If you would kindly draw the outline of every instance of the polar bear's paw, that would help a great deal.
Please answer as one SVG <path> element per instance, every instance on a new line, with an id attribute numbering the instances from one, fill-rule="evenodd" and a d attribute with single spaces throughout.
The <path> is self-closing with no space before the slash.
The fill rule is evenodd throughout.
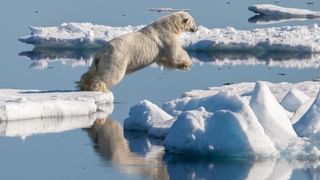
<path id="1" fill-rule="evenodd" d="M 105 92 L 109 90 L 108 89 L 104 81 L 94 81 L 90 87 L 90 90 L 93 91 Z"/>
<path id="2" fill-rule="evenodd" d="M 192 63 L 186 62 L 182 62 L 184 63 L 180 63 L 175 66 L 179 69 L 186 70 L 190 70 L 192 66 Z"/>

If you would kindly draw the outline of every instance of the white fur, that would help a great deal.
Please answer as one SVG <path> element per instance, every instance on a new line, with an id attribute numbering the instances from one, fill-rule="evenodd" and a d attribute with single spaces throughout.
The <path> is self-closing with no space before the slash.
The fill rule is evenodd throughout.
<path id="1" fill-rule="evenodd" d="M 151 24 L 136 32 L 130 33 L 116 38 L 112 40 L 103 48 L 97 52 L 93 63 L 88 71 L 82 75 L 81 79 L 78 83 L 81 90 L 105 91 L 122 80 L 125 74 L 147 66 L 155 62 L 171 67 L 182 69 L 189 69 L 193 63 L 187 53 L 180 44 L 178 38 L 181 33 L 187 31 L 195 32 L 197 28 L 196 24 L 192 16 L 186 12 L 177 12 L 163 17 Z"/>

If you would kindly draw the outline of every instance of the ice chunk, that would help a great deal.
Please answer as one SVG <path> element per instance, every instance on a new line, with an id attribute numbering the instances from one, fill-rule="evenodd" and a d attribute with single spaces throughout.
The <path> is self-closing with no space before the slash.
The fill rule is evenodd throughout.
<path id="1" fill-rule="evenodd" d="M 294 127 L 297 133 L 300 137 L 308 137 L 315 134 L 319 132 L 320 128 L 320 92 L 319 92 L 316 98 L 313 102 L 313 103 L 306 113 L 294 124 Z"/>
<path id="2" fill-rule="evenodd" d="M 161 119 L 147 125 L 147 130 L 149 134 L 154 134 L 158 137 L 164 138 L 164 146 L 168 152 L 197 155 L 221 155 L 241 157 L 248 156 L 258 157 L 273 156 L 277 155 L 287 158 L 316 160 L 319 156 L 320 152 L 315 144 L 320 134 L 314 131 L 311 138 L 299 138 L 293 128 L 288 116 L 288 112 L 279 104 L 279 100 L 286 99 L 291 103 L 284 103 L 292 105 L 296 98 L 300 98 L 302 92 L 307 96 L 315 97 L 320 84 L 316 82 L 309 82 L 307 81 L 294 84 L 290 83 L 272 83 L 268 82 L 246 83 L 235 84 L 228 86 L 212 87 L 205 90 L 194 90 L 190 92 L 183 93 L 182 97 L 168 102 L 163 105 L 163 109 L 173 116 L 173 118 L 165 121 L 161 118 L 157 117 L 157 112 L 163 112 L 161 108 L 149 108 L 145 105 L 140 107 L 142 113 L 146 114 L 140 119 L 144 119 L 142 124 L 146 124 L 146 117 L 154 117 L 152 120 Z M 309 100 L 299 107 L 292 119 L 296 119 L 299 116 L 306 116 L 306 110 L 310 105 Z M 288 93 L 291 88 L 292 93 Z M 317 114 L 312 116 L 316 118 Z M 154 112 L 148 110 L 153 109 Z"/>
<path id="3" fill-rule="evenodd" d="M 296 112 L 299 107 L 311 98 L 302 92 L 296 89 L 291 89 L 286 95 L 283 99 L 281 103 L 282 106 L 287 110 L 291 112 Z"/>
<path id="4" fill-rule="evenodd" d="M 211 98 L 203 100 L 198 104 L 205 105 L 202 108 L 183 112 L 172 126 L 164 142 L 166 149 L 175 153 L 195 153 L 203 155 L 214 153 L 232 156 L 266 156 L 275 155 L 277 151 L 276 150 L 273 143 L 265 133 L 248 104 L 241 100 L 239 96 L 234 96 L 227 93 L 219 93 Z"/>
<path id="5" fill-rule="evenodd" d="M 266 133 L 271 139 L 275 144 L 278 149 L 283 150 L 297 138 L 296 132 L 294 130 L 288 117 L 286 112 L 273 95 L 267 85 L 263 82 L 257 82 L 255 87 L 251 98 L 250 105 L 256 116 L 263 127 Z"/>
<path id="6" fill-rule="evenodd" d="M 183 11 L 187 12 L 191 10 L 189 9 L 181 9 L 167 8 L 149 8 L 151 9 L 147 9 L 152 12 L 166 13 L 170 13 L 174 12 Z"/>
<path id="7" fill-rule="evenodd" d="M 109 112 L 108 108 L 109 108 L 108 104 L 113 103 L 113 94 L 110 92 L 106 93 L 94 92 L 89 92 L 71 91 L 67 92 L 51 91 L 27 90 L 1 89 L 0 92 L 0 120 L 4 121 L 11 120 L 31 119 L 38 118 L 57 117 L 86 116 L 99 112 Z"/>
<path id="8" fill-rule="evenodd" d="M 294 124 L 299 120 L 301 119 L 303 115 L 307 112 L 313 103 L 315 99 L 316 98 L 310 98 L 310 99 L 299 107 L 291 118 L 290 120 L 292 124 Z"/>
<path id="9" fill-rule="evenodd" d="M 175 121 L 177 119 L 173 118 L 165 121 L 154 122 L 152 126 L 148 129 L 148 134 L 151 136 L 158 138 L 164 139 L 167 135 L 172 125 Z"/>
<path id="10" fill-rule="evenodd" d="M 259 4 L 257 5 L 253 5 L 248 7 L 249 10 L 255 13 L 261 14 L 261 15 L 277 17 L 296 18 L 319 18 L 320 16 L 320 12 L 318 11 L 313 11 L 305 9 L 292 8 L 288 8 L 274 5 L 270 4 Z"/>
<path id="11" fill-rule="evenodd" d="M 165 126 L 161 126 L 158 124 L 164 125 L 168 122 L 165 122 L 173 119 L 173 117 L 151 102 L 147 100 L 143 100 L 138 104 L 130 108 L 129 116 L 128 118 L 124 120 L 124 127 L 127 131 L 128 130 L 148 131 L 150 129 L 149 128 L 153 127 L 152 133 L 154 133 L 154 135 L 157 135 L 156 130 L 160 134 L 160 129 L 158 128 L 165 128 Z M 161 131 L 165 131 L 167 130 L 163 130 Z"/>

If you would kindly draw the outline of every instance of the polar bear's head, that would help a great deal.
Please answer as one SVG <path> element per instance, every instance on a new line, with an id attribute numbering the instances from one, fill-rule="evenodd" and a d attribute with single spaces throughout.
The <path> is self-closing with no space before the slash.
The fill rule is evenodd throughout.
<path id="1" fill-rule="evenodd" d="M 169 29 L 177 33 L 186 32 L 196 32 L 197 30 L 197 26 L 193 17 L 188 13 L 183 11 L 178 11 L 180 12 L 176 12 L 163 17 L 159 20 L 164 27 L 171 28 Z M 168 26 L 165 26 L 166 25 Z"/>

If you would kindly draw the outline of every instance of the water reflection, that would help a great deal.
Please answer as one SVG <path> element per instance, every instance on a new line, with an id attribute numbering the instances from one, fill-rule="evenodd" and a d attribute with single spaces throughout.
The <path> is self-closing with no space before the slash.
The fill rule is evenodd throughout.
<path id="1" fill-rule="evenodd" d="M 308 68 L 318 68 L 320 65 L 320 56 L 319 54 L 295 52 L 262 52 L 250 51 L 246 52 L 238 51 L 224 51 L 220 52 L 213 52 L 209 53 L 201 52 L 190 52 L 191 55 L 196 62 L 205 62 L 210 64 L 219 66 L 228 65 L 265 65 L 270 67 L 293 68 L 301 68 L 299 69 Z"/>
<path id="2" fill-rule="evenodd" d="M 71 130 L 84 128 L 91 127 L 97 118 L 105 117 L 109 115 L 113 108 L 113 104 L 111 104 L 105 109 L 108 110 L 104 112 L 91 114 L 90 116 L 76 116 L 72 117 L 52 118 L 29 119 L 23 120 L 0 121 L 0 136 L 13 137 L 19 137 L 23 139 L 30 136 L 40 134 L 55 133 L 59 133 Z"/>
<path id="3" fill-rule="evenodd" d="M 24 138 L 31 135 L 57 132 L 61 132 L 73 129 L 84 128 L 84 132 L 87 133 L 92 142 L 93 147 L 96 153 L 104 160 L 106 164 L 110 164 L 115 167 L 122 173 L 140 175 L 147 179 L 228 179 L 251 180 L 262 179 L 260 180 L 279 179 L 320 179 L 320 165 L 316 162 L 276 160 L 276 159 L 254 161 L 246 159 L 231 159 L 215 157 L 214 159 L 210 158 L 203 158 L 188 156 L 181 156 L 164 152 L 161 140 L 151 138 L 145 133 L 130 131 L 125 131 L 120 123 L 109 118 L 105 114 L 100 116 L 80 117 L 57 119 L 40 119 L 17 121 L 0 121 L 0 136 L 6 136 L 10 137 L 17 136 Z"/>
<path id="4" fill-rule="evenodd" d="M 146 136 L 134 136 L 133 134 L 129 135 L 127 134 L 132 143 L 128 143 L 124 135 L 123 127 L 116 121 L 106 118 L 104 119 L 98 119 L 91 128 L 87 129 L 88 134 L 93 143 L 96 152 L 108 162 L 111 161 L 112 164 L 119 168 L 120 171 L 124 173 L 135 174 L 145 176 L 152 179 L 168 179 L 167 170 L 162 158 L 164 152 L 162 147 L 153 145 L 148 141 Z M 135 152 L 131 150 L 136 150 Z"/>
<path id="5" fill-rule="evenodd" d="M 252 23 L 261 24 L 265 24 L 280 23 L 294 21 L 302 21 L 310 19 L 320 19 L 318 18 L 303 18 L 291 17 L 293 18 L 282 16 L 277 16 L 259 15 L 254 15 L 248 19 L 248 22 Z"/>
<path id="6" fill-rule="evenodd" d="M 225 65 L 265 65 L 267 66 L 287 68 L 318 68 L 320 65 L 320 55 L 318 54 L 299 52 L 275 52 L 253 51 L 216 51 L 214 52 L 189 52 L 189 54 L 196 63 L 201 63 L 205 62 L 214 65 L 222 66 Z M 20 56 L 25 56 L 29 58 L 32 62 L 29 67 L 35 69 L 45 69 L 49 67 L 51 63 L 60 62 L 58 63 L 69 65 L 73 67 L 80 66 L 90 66 L 94 55 L 97 50 L 76 51 L 78 50 L 55 50 L 35 49 L 31 51 L 27 51 L 19 53 Z M 168 64 L 163 64 L 162 62 L 161 66 L 168 68 L 173 68 Z"/>
<path id="7" fill-rule="evenodd" d="M 96 50 L 92 49 L 86 50 L 64 50 L 66 49 L 57 50 L 49 49 L 51 50 L 45 49 L 34 49 L 31 51 L 24 51 L 19 53 L 19 56 L 24 56 L 30 59 L 32 62 L 29 67 L 32 69 L 46 69 L 48 68 L 50 63 L 58 62 L 62 64 L 69 65 L 73 67 L 80 66 L 90 66 L 92 62 L 94 54 L 96 53 Z"/>
<path id="8" fill-rule="evenodd" d="M 278 159 L 260 160 L 256 161 L 245 159 L 230 159 L 215 157 L 214 159 L 210 158 L 203 158 L 188 156 L 181 156 L 164 152 L 160 141 L 155 139 L 151 139 L 144 133 L 128 131 L 124 131 L 122 126 L 116 121 L 109 119 L 98 119 L 91 128 L 87 129 L 88 134 L 93 143 L 95 150 L 107 163 L 111 163 L 117 167 L 122 173 L 136 174 L 144 176 L 151 179 L 220 179 L 251 180 L 262 179 L 260 180 L 275 179 L 284 180 L 305 177 L 302 179 L 316 179 L 320 176 L 319 166 L 313 162 L 308 162 L 290 161 Z"/>

